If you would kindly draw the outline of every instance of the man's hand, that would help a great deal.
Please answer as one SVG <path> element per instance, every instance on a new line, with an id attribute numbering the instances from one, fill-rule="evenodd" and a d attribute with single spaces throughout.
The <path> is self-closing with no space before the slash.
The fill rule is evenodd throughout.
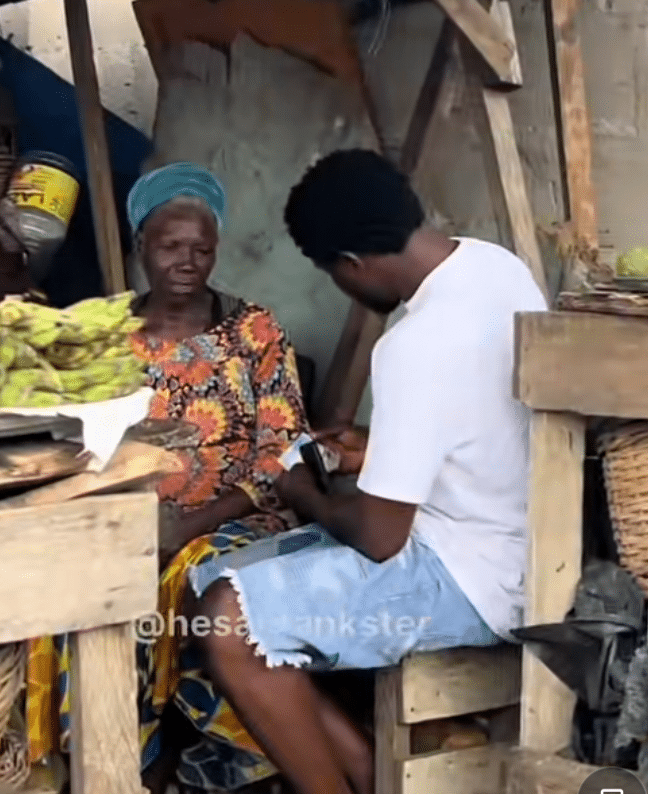
<path id="1" fill-rule="evenodd" d="M 315 519 L 322 499 L 325 498 L 318 488 L 314 477 L 306 465 L 298 464 L 281 474 L 275 482 L 275 491 L 283 503 L 288 507 L 293 509 L 300 519 L 309 521 Z"/>
<path id="2" fill-rule="evenodd" d="M 366 429 L 348 426 L 343 426 L 322 430 L 313 434 L 314 439 L 340 456 L 340 463 L 338 471 L 343 474 L 358 474 L 362 468 L 366 451 L 368 433 Z"/>

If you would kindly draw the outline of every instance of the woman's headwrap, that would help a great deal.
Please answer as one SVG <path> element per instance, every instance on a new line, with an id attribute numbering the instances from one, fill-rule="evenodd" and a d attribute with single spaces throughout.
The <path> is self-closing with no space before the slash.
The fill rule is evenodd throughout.
<path id="1" fill-rule="evenodd" d="M 183 196 L 199 198 L 206 202 L 216 218 L 219 230 L 223 227 L 225 206 L 225 192 L 223 186 L 207 169 L 189 162 L 177 162 L 152 171 L 140 177 L 131 190 L 127 200 L 127 209 L 128 219 L 134 235 L 140 231 L 144 222 L 154 210 L 175 198 Z"/>

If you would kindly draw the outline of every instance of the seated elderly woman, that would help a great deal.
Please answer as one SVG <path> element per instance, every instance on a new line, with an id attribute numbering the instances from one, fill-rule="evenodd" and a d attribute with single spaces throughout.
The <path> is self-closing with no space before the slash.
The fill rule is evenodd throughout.
<path id="1" fill-rule="evenodd" d="M 136 302 L 135 311 L 147 320 L 144 329 L 133 337 L 134 350 L 148 365 L 150 384 L 155 390 L 150 418 L 181 420 L 196 427 L 194 447 L 178 451 L 185 463 L 184 472 L 167 477 L 158 485 L 159 500 L 173 507 L 172 531 L 162 538 L 164 570 L 160 580 L 159 613 L 166 618 L 181 614 L 187 568 L 292 525 L 290 514 L 282 513 L 272 485 L 281 469 L 277 459 L 307 426 L 293 350 L 270 311 L 213 291 L 206 284 L 214 267 L 225 202 L 224 190 L 208 171 L 187 163 L 177 163 L 146 174 L 134 186 L 128 200 L 129 218 L 150 291 Z M 201 788 L 234 789 L 275 771 L 226 704 L 214 691 L 194 651 L 170 631 L 159 631 L 155 640 L 138 644 L 143 769 L 150 768 L 163 754 L 161 719 L 166 705 L 174 703 L 196 730 L 195 746 L 184 751 L 179 772 L 184 783 Z M 29 663 L 27 716 L 32 757 L 38 759 L 68 743 L 69 719 L 67 638 L 41 638 L 32 644 Z"/>

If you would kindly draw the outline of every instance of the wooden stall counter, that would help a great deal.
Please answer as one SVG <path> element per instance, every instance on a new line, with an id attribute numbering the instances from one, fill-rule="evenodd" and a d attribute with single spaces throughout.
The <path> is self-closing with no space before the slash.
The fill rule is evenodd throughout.
<path id="1" fill-rule="evenodd" d="M 141 794 L 135 643 L 132 620 L 156 609 L 158 580 L 158 502 L 156 494 L 146 492 L 87 497 L 60 503 L 0 510 L 0 643 L 21 641 L 36 636 L 72 632 L 71 775 L 72 794 Z"/>
<path id="2" fill-rule="evenodd" d="M 582 566 L 583 530 L 583 468 L 587 417 L 648 419 L 648 318 L 577 312 L 520 313 L 516 318 L 514 393 L 519 400 L 533 410 L 531 434 L 531 473 L 529 497 L 529 562 L 526 586 L 528 595 L 526 622 L 530 625 L 562 621 L 572 605 Z M 574 696 L 539 660 L 526 651 L 523 655 L 520 745 L 525 749 L 552 755 L 570 745 Z M 576 794 L 587 768 L 569 761 L 517 764 L 510 794 L 556 791 Z M 569 767 L 572 776 L 563 788 L 552 789 L 549 778 L 556 778 L 557 763 L 562 773 Z M 543 769 L 549 777 L 543 783 Z"/>

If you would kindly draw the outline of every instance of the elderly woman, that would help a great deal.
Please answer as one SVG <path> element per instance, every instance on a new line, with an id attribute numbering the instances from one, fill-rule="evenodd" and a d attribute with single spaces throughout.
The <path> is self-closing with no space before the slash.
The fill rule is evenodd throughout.
<path id="1" fill-rule="evenodd" d="M 161 541 L 163 562 L 168 562 L 160 581 L 159 612 L 166 618 L 181 614 L 188 567 L 244 545 L 261 536 L 291 527 L 290 514 L 283 514 L 272 484 L 281 470 L 278 457 L 307 426 L 298 379 L 294 352 L 272 314 L 263 308 L 213 291 L 206 285 L 214 266 L 225 204 L 224 189 L 208 171 L 187 163 L 176 163 L 146 174 L 134 185 L 128 200 L 128 214 L 150 291 L 136 302 L 135 311 L 147 321 L 142 331 L 133 337 L 134 350 L 148 365 L 150 384 L 155 390 L 150 418 L 186 422 L 195 428 L 193 447 L 177 450 L 185 462 L 184 472 L 167 477 L 158 485 L 158 495 L 174 519 Z M 165 630 L 155 641 L 139 643 L 141 734 L 144 770 L 151 767 L 165 754 L 161 726 L 162 711 L 173 702 L 195 728 L 196 742 L 181 755 L 180 776 L 184 783 L 201 788 L 233 789 L 272 773 L 273 769 L 224 701 L 213 690 L 193 649 Z M 68 742 L 68 651 L 65 637 L 36 640 L 30 654 L 27 714 L 32 755 L 37 759 Z M 53 681 L 58 680 L 58 697 L 53 699 Z"/>

